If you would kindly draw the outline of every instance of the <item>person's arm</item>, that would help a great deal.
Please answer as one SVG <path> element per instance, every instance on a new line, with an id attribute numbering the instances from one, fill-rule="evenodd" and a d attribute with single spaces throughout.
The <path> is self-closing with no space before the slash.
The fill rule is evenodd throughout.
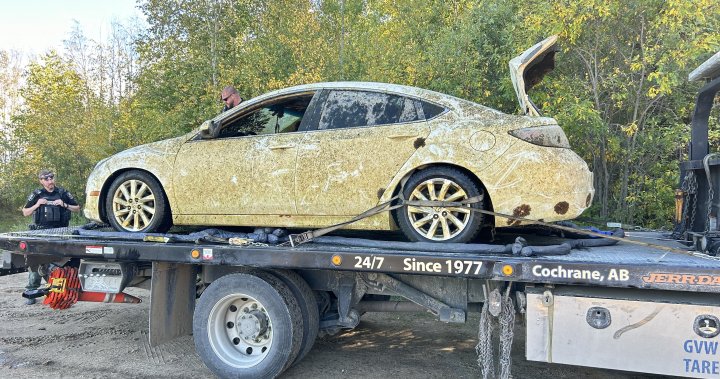
<path id="1" fill-rule="evenodd" d="M 80 210 L 80 206 L 76 204 L 71 204 L 61 199 L 60 199 L 50 202 L 51 205 L 54 205 L 62 207 L 67 209 L 71 211 L 72 212 L 77 212 Z"/>
<path id="2" fill-rule="evenodd" d="M 31 195 L 31 197 L 28 201 L 25 206 L 22 210 L 23 216 L 27 217 L 28 216 L 32 215 L 35 210 L 40 206 L 46 204 L 47 204 L 47 200 L 43 198 L 36 199 L 34 195 Z"/>
<path id="3" fill-rule="evenodd" d="M 71 211 L 72 212 L 79 212 L 80 208 L 80 206 L 75 199 L 72 194 L 68 191 L 66 191 L 62 197 L 61 201 L 63 202 L 59 205 Z"/>
<path id="4" fill-rule="evenodd" d="M 79 212 L 80 209 L 80 205 L 72 205 L 65 203 L 65 205 L 64 206 L 72 212 Z"/>

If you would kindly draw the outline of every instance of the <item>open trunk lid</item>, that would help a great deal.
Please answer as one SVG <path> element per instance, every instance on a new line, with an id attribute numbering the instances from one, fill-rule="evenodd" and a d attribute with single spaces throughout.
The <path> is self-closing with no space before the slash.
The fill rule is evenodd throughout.
<path id="1" fill-rule="evenodd" d="M 554 58 L 556 50 L 555 45 L 557 40 L 557 36 L 553 35 L 536 44 L 509 62 L 512 82 L 521 108 L 525 114 L 533 116 L 540 116 L 541 114 L 539 110 L 527 95 L 527 92 L 541 81 L 545 74 L 553 70 L 555 65 Z"/>

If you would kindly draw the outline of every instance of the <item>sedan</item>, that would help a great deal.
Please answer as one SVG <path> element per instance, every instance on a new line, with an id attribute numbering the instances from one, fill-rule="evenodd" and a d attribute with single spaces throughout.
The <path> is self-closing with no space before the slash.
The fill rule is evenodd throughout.
<path id="1" fill-rule="evenodd" d="M 164 232 L 173 225 L 320 228 L 343 222 L 397 196 L 417 203 L 367 217 L 345 227 L 353 229 L 378 230 L 401 230 L 410 241 L 467 242 L 476 238 L 483 227 L 515 226 L 521 221 L 474 211 L 478 209 L 546 222 L 573 219 L 591 205 L 594 192 L 592 174 L 583 160 L 571 150 L 563 130 L 553 118 L 541 116 L 526 92 L 553 68 L 555 36 L 536 45 L 511 62 L 511 74 L 524 115 L 509 115 L 476 103 L 424 89 L 394 84 L 359 82 L 316 83 L 282 89 L 256 97 L 206 122 L 186 135 L 132 148 L 99 162 L 87 180 L 85 217 L 110 224 L 117 230 L 131 232 Z M 482 199 L 467 205 L 457 204 L 470 199 Z M 424 206 L 421 201 L 436 201 Z"/>

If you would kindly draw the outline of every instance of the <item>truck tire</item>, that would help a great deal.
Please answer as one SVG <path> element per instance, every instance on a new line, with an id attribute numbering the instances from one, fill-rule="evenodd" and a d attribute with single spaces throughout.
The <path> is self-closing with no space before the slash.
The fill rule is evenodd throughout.
<path id="1" fill-rule="evenodd" d="M 141 232 L 146 233 L 167 231 L 171 225 L 170 208 L 160 183 L 151 175 L 142 171 L 134 170 L 122 173 L 110 185 L 105 201 L 105 214 L 110 225 L 115 229 L 122 232 Z"/>
<path id="2" fill-rule="evenodd" d="M 464 243 L 473 240 L 479 232 L 483 217 L 481 213 L 461 208 L 431 207 L 418 207 L 405 205 L 395 211 L 395 216 L 401 230 L 410 241 L 418 242 L 435 242 Z M 460 170 L 450 167 L 437 166 L 421 170 L 412 175 L 404 185 L 402 194 L 405 199 L 412 201 L 422 200 L 459 201 L 468 199 L 482 194 L 482 189 L 474 180 Z M 475 208 L 483 208 L 482 201 L 471 206 Z"/>
<path id="3" fill-rule="evenodd" d="M 196 350 L 207 367 L 220 377 L 247 378 L 273 378 L 278 376 L 293 363 L 300 349 L 302 338 L 303 320 L 298 303 L 291 291 L 280 279 L 271 274 L 258 272 L 253 274 L 237 273 L 224 276 L 211 283 L 198 300 L 193 317 L 193 332 Z"/>
<path id="4" fill-rule="evenodd" d="M 303 336 L 299 353 L 293 364 L 294 365 L 303 359 L 312 348 L 319 332 L 319 309 L 317 299 L 314 292 L 305 280 L 298 274 L 289 270 L 273 270 L 272 273 L 278 276 L 290 289 L 298 301 L 303 317 Z"/>

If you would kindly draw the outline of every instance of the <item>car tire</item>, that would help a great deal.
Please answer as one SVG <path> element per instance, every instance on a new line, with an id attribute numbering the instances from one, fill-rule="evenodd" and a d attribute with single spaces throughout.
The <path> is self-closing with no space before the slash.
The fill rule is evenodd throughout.
<path id="1" fill-rule="evenodd" d="M 193 336 L 197 352 L 203 361 L 218 377 L 229 378 L 276 378 L 294 362 L 300 348 L 302 336 L 303 318 L 297 301 L 289 288 L 277 277 L 268 273 L 258 273 L 253 274 L 237 273 L 224 276 L 212 282 L 203 293 L 197 303 L 193 317 Z"/>
<path id="2" fill-rule="evenodd" d="M 404 205 L 396 210 L 395 216 L 401 230 L 410 241 L 423 242 L 463 243 L 471 241 L 478 235 L 483 219 L 482 213 L 460 208 L 432 207 L 420 207 Z M 437 166 L 421 170 L 412 175 L 405 184 L 402 190 L 403 198 L 410 201 L 425 200 L 452 201 L 460 201 L 484 194 L 481 188 L 471 177 L 455 168 Z M 472 204 L 473 208 L 483 209 L 484 201 Z"/>
<path id="3" fill-rule="evenodd" d="M 171 227 L 170 209 L 162 187 L 154 177 L 144 171 L 127 171 L 118 176 L 109 187 L 105 202 L 105 213 L 109 223 L 115 229 L 122 232 L 142 232 L 146 233 L 167 231 Z"/>

